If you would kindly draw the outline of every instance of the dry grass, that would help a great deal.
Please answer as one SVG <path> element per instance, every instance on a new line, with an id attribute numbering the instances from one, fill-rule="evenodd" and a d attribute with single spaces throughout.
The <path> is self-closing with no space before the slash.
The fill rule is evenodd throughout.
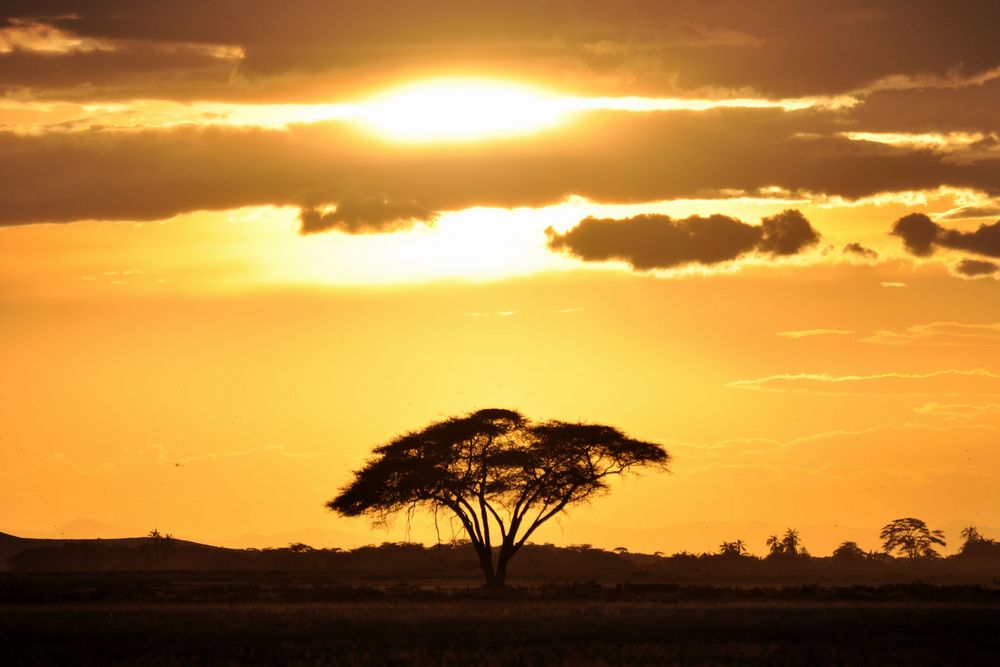
<path id="1" fill-rule="evenodd" d="M 501 599 L 471 598 L 422 600 L 410 598 L 314 603 L 233 603 L 227 604 L 121 603 L 8 605 L 0 607 L 0 641 L 8 664 L 126 664 L 543 665 L 868 664 L 872 665 L 993 664 L 1000 647 L 1000 609 L 995 604 L 800 602 L 675 603 L 643 600 Z"/>

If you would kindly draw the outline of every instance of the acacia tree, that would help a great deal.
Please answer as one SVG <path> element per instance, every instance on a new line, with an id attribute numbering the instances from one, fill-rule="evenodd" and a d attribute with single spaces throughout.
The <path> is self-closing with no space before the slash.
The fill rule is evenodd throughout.
<path id="1" fill-rule="evenodd" d="M 940 556 L 933 546 L 946 546 L 944 534 L 940 529 L 931 531 L 923 521 L 912 517 L 897 519 L 884 526 L 880 534 L 885 552 L 891 555 L 894 550 L 910 558 L 935 558 Z"/>
<path id="2" fill-rule="evenodd" d="M 374 455 L 326 507 L 344 516 L 366 516 L 382 526 L 400 512 L 421 509 L 447 513 L 457 518 L 476 552 L 488 587 L 503 588 L 510 560 L 541 525 L 567 508 L 606 492 L 609 479 L 633 468 L 650 465 L 665 468 L 670 457 L 661 445 L 629 438 L 616 428 L 602 425 L 556 421 L 532 422 L 514 410 L 484 409 L 462 417 L 452 417 L 398 437 L 374 450 Z"/>

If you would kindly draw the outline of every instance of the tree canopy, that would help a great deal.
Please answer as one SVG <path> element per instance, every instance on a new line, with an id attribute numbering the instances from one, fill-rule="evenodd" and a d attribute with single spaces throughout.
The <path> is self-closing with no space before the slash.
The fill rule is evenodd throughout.
<path id="1" fill-rule="evenodd" d="M 434 512 L 444 511 L 457 518 L 475 549 L 488 586 L 501 587 L 505 584 L 508 563 L 540 525 L 568 508 L 608 491 L 608 480 L 631 469 L 650 465 L 665 468 L 671 457 L 661 445 L 629 438 L 616 428 L 605 425 L 556 421 L 533 422 L 512 409 L 483 409 L 461 417 L 452 417 L 404 435 L 374 449 L 374 456 L 354 475 L 354 479 L 326 506 L 344 516 L 368 516 L 381 525 L 400 512 L 424 509 Z M 499 547 L 494 563 L 494 546 Z"/>
<path id="2" fill-rule="evenodd" d="M 911 558 L 923 557 L 928 558 L 935 558 L 940 557 L 934 546 L 946 546 L 943 532 L 939 530 L 930 530 L 923 521 L 912 517 L 908 517 L 895 520 L 883 527 L 879 537 L 883 540 L 883 549 L 888 554 L 897 551 Z"/>
<path id="3" fill-rule="evenodd" d="M 865 551 L 854 541 L 844 541 L 832 552 L 832 557 L 836 559 L 847 560 L 857 560 L 864 559 L 866 555 Z"/>

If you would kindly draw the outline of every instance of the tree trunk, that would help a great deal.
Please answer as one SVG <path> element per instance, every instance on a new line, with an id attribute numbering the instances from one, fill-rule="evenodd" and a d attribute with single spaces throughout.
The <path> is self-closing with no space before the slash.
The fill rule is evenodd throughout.
<path id="1" fill-rule="evenodd" d="M 500 548 L 498 556 L 492 588 L 500 589 L 505 588 L 508 565 L 514 551 L 512 545 L 505 542 Z"/>
<path id="2" fill-rule="evenodd" d="M 487 588 L 495 588 L 496 572 L 493 565 L 491 549 L 484 547 L 477 547 L 476 550 L 485 579 Z"/>
<path id="3" fill-rule="evenodd" d="M 506 561 L 503 561 L 498 564 L 494 579 L 489 588 L 500 589 L 505 588 L 506 582 L 506 576 L 507 572 Z"/>

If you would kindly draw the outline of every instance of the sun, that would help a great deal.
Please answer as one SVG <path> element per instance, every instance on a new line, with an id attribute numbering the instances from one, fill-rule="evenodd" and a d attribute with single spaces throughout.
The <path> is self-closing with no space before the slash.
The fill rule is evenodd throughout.
<path id="1" fill-rule="evenodd" d="M 376 134 L 397 141 L 416 143 L 435 142 L 471 142 L 534 133 L 559 125 L 570 110 L 559 97 L 528 85 L 484 79 L 458 79 L 452 78 L 418 82 L 394 89 L 358 104 L 358 122 Z"/>

